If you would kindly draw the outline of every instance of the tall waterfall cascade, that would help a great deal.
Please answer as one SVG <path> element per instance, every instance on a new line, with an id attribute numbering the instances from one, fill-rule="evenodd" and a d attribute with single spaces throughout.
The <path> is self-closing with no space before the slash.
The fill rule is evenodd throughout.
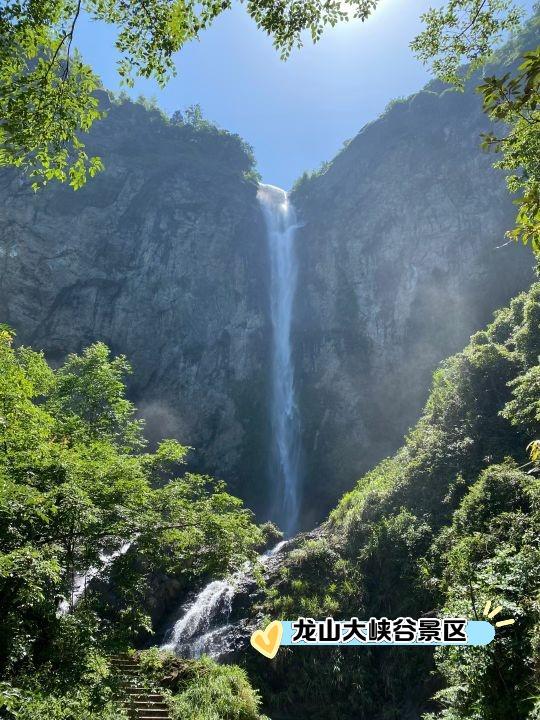
<path id="1" fill-rule="evenodd" d="M 295 211 L 285 191 L 272 185 L 260 184 L 257 197 L 265 218 L 270 266 L 270 310 L 272 329 L 271 358 L 271 397 L 269 410 L 271 423 L 271 461 L 270 474 L 273 490 L 271 516 L 288 537 L 298 530 L 301 493 L 301 461 L 300 422 L 295 393 L 295 378 L 292 345 L 292 330 L 293 308 L 297 285 L 297 262 L 294 241 L 298 225 Z M 189 602 L 181 608 L 178 618 L 166 634 L 162 647 L 184 657 L 199 657 L 205 654 L 217 658 L 226 655 L 233 647 L 235 635 L 243 620 L 235 617 L 234 604 L 241 587 L 247 585 L 254 569 L 249 562 L 246 566 L 227 579 L 210 582 Z M 263 568 L 288 542 L 284 541 L 257 559 Z"/>
<path id="2" fill-rule="evenodd" d="M 270 304 L 272 327 L 271 387 L 272 391 L 270 407 L 272 436 L 271 441 L 271 462 L 270 475 L 274 490 L 272 518 L 288 536 L 292 535 L 297 529 L 300 509 L 301 472 L 300 420 L 296 401 L 294 367 L 291 337 L 294 301 L 297 284 L 297 262 L 294 241 L 298 225 L 295 211 L 285 191 L 272 185 L 260 184 L 258 198 L 265 218 L 270 262 Z"/>

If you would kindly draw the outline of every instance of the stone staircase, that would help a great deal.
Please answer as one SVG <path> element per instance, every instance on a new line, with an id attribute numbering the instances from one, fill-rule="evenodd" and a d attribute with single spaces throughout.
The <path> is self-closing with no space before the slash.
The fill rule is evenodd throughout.
<path id="1" fill-rule="evenodd" d="M 161 694 L 150 691 L 140 685 L 139 666 L 138 660 L 128 655 L 122 655 L 110 656 L 110 663 L 113 670 L 120 679 L 120 683 L 125 694 L 124 707 L 131 720 L 170 720 L 170 715 L 164 698 Z"/>

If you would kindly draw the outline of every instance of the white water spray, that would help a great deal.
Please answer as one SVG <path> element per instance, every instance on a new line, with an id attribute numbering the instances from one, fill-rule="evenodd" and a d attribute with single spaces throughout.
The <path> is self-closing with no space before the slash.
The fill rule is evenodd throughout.
<path id="1" fill-rule="evenodd" d="M 297 283 L 297 264 L 294 243 L 295 233 L 298 226 L 294 208 L 288 199 L 286 192 L 274 186 L 261 184 L 259 188 L 258 197 L 266 222 L 270 261 L 270 294 L 272 329 L 272 388 L 271 411 L 272 437 L 272 475 L 275 484 L 274 507 L 274 519 L 287 535 L 292 535 L 297 529 L 299 513 L 301 484 L 300 469 L 300 424 L 296 401 L 291 336 L 293 306 Z"/>
<path id="2" fill-rule="evenodd" d="M 228 580 L 213 581 L 203 588 L 194 599 L 183 607 L 181 615 L 167 635 L 161 649 L 171 651 L 181 657 L 198 658 L 205 655 L 217 658 L 227 653 L 230 648 L 235 626 L 230 620 L 234 597 L 239 585 L 249 577 L 252 570 L 252 564 L 248 562 L 243 569 L 237 572 Z M 279 553 L 287 541 L 282 541 L 258 558 L 258 562 L 264 566 L 268 559 Z"/>
<path id="3" fill-rule="evenodd" d="M 234 578 L 229 581 L 223 580 L 211 582 L 197 595 L 193 602 L 185 607 L 182 615 L 174 626 L 162 649 L 173 651 L 179 656 L 199 658 L 203 653 L 217 658 L 222 648 L 218 640 L 220 633 L 227 628 L 235 589 Z M 211 627 L 216 623 L 216 618 L 221 618 L 221 624 L 217 627 Z"/>

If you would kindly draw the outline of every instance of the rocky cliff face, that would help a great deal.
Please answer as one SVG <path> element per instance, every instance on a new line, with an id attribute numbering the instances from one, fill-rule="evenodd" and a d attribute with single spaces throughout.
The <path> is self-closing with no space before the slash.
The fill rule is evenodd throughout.
<path id="1" fill-rule="evenodd" d="M 263 501 L 261 477 L 266 466 L 264 451 L 266 412 L 266 360 L 268 356 L 267 267 L 263 224 L 256 198 L 257 184 L 243 177 L 253 164 L 248 150 L 238 138 L 210 127 L 174 126 L 165 122 L 159 113 L 131 103 L 111 106 L 106 120 L 95 125 L 87 146 L 103 158 L 106 170 L 78 192 L 55 185 L 34 194 L 14 172 L 4 172 L 0 177 L 0 318 L 17 330 L 19 341 L 43 348 L 54 362 L 96 340 L 103 340 L 117 353 L 126 353 L 133 366 L 130 392 L 147 419 L 148 434 L 153 438 L 174 436 L 197 449 L 191 455 L 195 466 L 229 479 L 233 489 L 253 503 Z"/>
<path id="2" fill-rule="evenodd" d="M 292 197 L 304 224 L 297 237 L 300 271 L 295 332 L 299 397 L 307 469 L 305 495 L 312 509 L 328 509 L 339 495 L 376 461 L 392 452 L 416 418 L 425 400 L 433 370 L 440 361 L 466 343 L 470 334 L 482 326 L 496 309 L 531 281 L 533 260 L 529 250 L 505 242 L 504 232 L 512 226 L 515 210 L 501 174 L 492 169 L 493 158 L 480 150 L 480 133 L 488 128 L 479 99 L 472 88 L 463 94 L 437 88 L 397 103 L 378 120 L 364 128 L 323 173 L 300 181 Z M 308 513 L 306 523 L 318 519 Z"/>

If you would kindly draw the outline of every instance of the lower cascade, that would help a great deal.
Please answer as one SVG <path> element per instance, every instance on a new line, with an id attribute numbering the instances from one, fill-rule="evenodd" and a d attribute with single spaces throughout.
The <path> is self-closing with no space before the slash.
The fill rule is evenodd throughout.
<path id="1" fill-rule="evenodd" d="M 298 225 L 295 211 L 285 191 L 272 185 L 261 184 L 257 195 L 265 218 L 270 262 L 270 301 L 272 328 L 271 429 L 272 427 L 270 476 L 274 487 L 272 518 L 289 537 L 297 530 L 300 506 L 301 476 L 300 422 L 295 394 L 294 369 L 291 336 L 293 307 L 297 284 L 297 263 L 294 243 L 295 233 Z"/>
<path id="2" fill-rule="evenodd" d="M 245 567 L 232 575 L 230 579 L 214 581 L 205 586 L 194 599 L 183 607 L 179 618 L 167 633 L 161 649 L 171 651 L 182 657 L 198 658 L 205 654 L 218 659 L 231 650 L 236 626 L 241 625 L 241 620 L 231 621 L 233 601 L 238 588 L 250 579 L 253 568 L 252 563 L 247 563 Z M 287 543 L 283 541 L 257 559 L 264 566 L 268 560 L 278 554 Z"/>
<path id="3" fill-rule="evenodd" d="M 85 573 L 79 574 L 75 574 L 73 581 L 73 586 L 70 600 L 63 598 L 58 606 L 58 615 L 66 615 L 75 607 L 81 598 L 85 595 L 87 588 L 94 579 L 99 577 L 102 572 L 111 566 L 114 561 L 129 550 L 133 541 L 126 541 L 118 549 L 108 553 L 100 553 L 101 566 L 97 567 L 91 567 Z"/>

